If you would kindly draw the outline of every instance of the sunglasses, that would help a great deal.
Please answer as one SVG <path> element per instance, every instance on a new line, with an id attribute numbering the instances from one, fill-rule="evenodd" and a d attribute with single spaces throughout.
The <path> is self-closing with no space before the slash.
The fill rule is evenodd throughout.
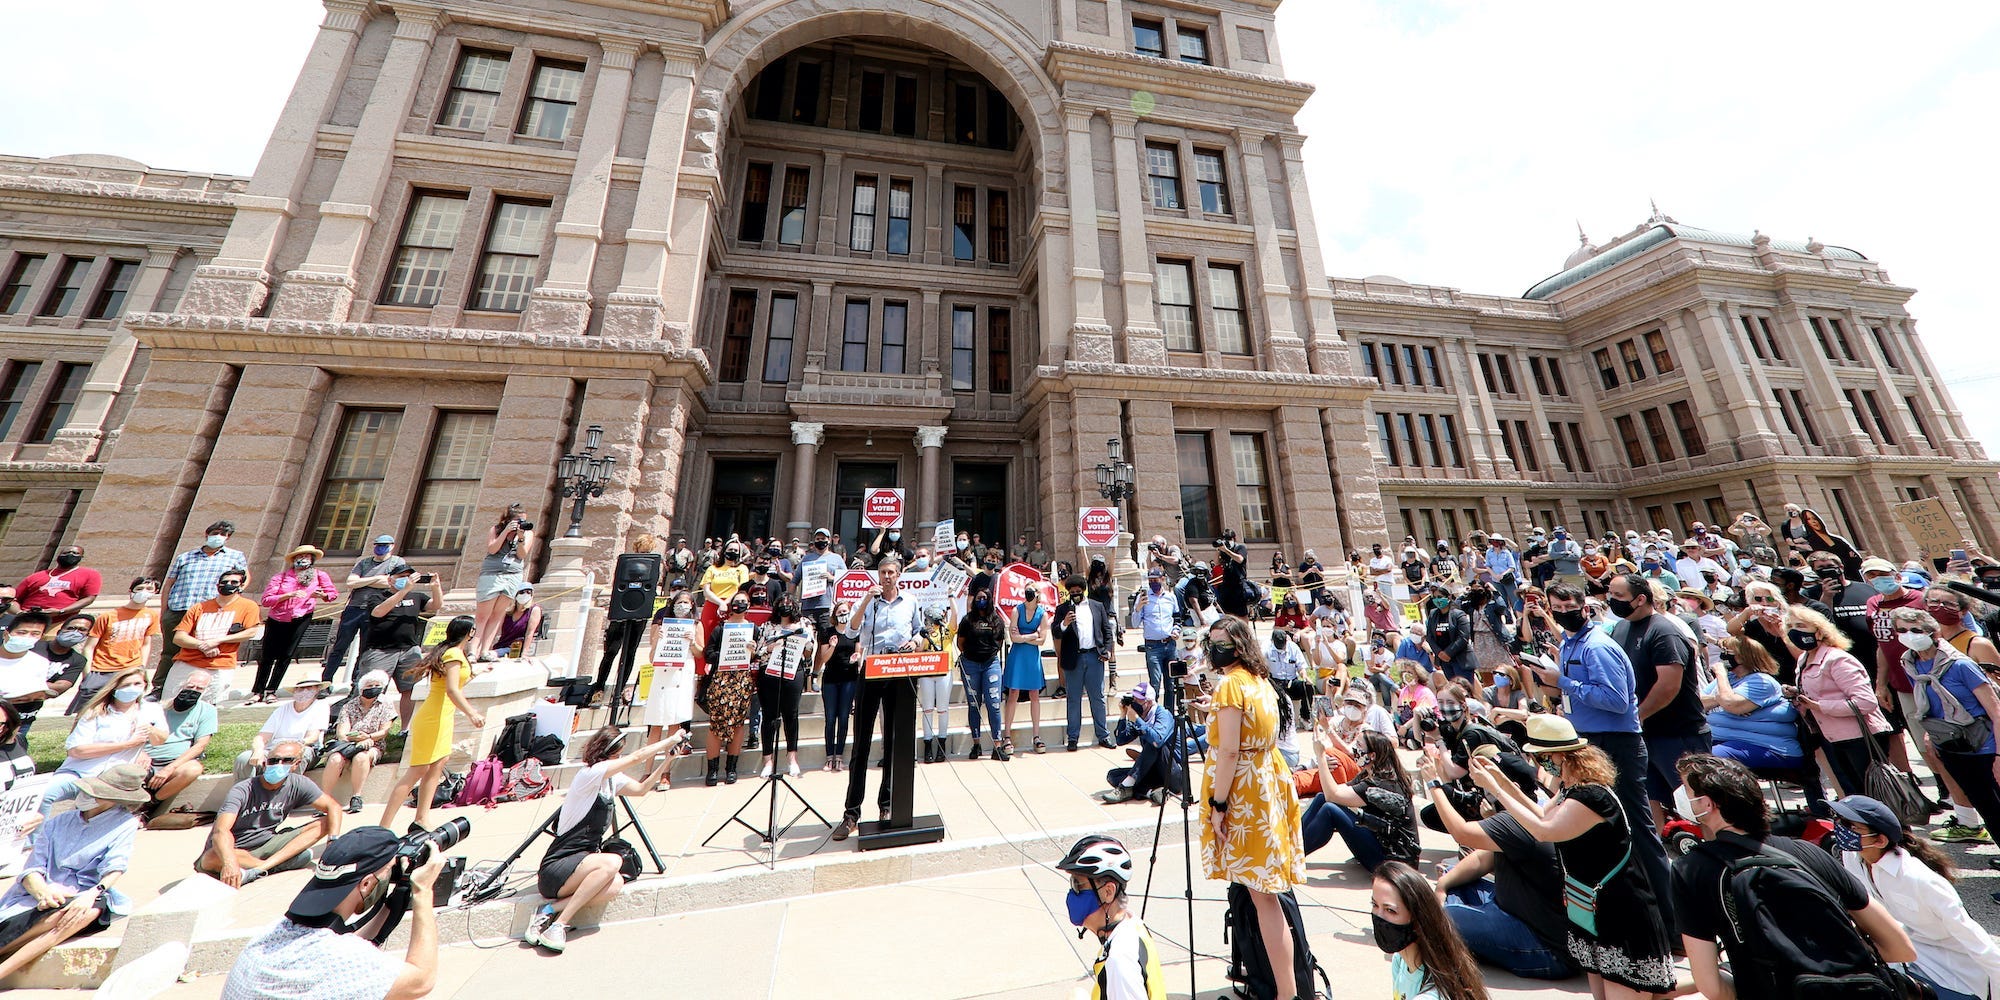
<path id="1" fill-rule="evenodd" d="M 295 757 L 284 757 L 275 756 L 266 758 L 266 764 L 277 764 L 286 765 L 298 763 L 299 758 Z"/>

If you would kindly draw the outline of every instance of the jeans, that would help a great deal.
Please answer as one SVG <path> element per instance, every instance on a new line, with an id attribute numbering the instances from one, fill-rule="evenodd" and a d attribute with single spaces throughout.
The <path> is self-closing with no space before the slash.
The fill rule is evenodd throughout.
<path id="1" fill-rule="evenodd" d="M 81 774 L 59 772 L 52 775 L 44 790 L 38 805 L 38 812 L 45 817 L 49 816 L 58 802 L 74 799 L 80 789 Z"/>
<path id="2" fill-rule="evenodd" d="M 1521 610 L 1521 605 L 1518 599 L 1519 576 L 1515 575 L 1503 575 L 1495 584 L 1499 597 L 1507 608 L 1517 613 Z"/>
<path id="3" fill-rule="evenodd" d="M 1939 1000 L 1985 1000 L 1985 998 L 1959 992 L 1940 985 L 1936 982 L 1919 971 L 1914 962 L 1901 967 L 1906 973 L 1930 986 L 1935 992 Z"/>
<path id="4" fill-rule="evenodd" d="M 1320 793 L 1307 807 L 1302 816 L 1302 842 L 1308 856 L 1329 843 L 1335 833 L 1339 835 L 1356 861 L 1371 872 L 1386 859 L 1386 854 L 1376 834 L 1360 825 L 1353 811 L 1339 804 L 1330 802 Z"/>
<path id="5" fill-rule="evenodd" d="M 884 814 L 890 809 L 892 794 L 891 781 L 896 748 L 909 726 L 901 714 L 902 701 L 890 696 L 889 685 L 913 683 L 907 680 L 862 681 L 856 713 L 854 736 L 843 818 L 849 821 L 859 821 L 869 767 L 871 745 L 879 712 L 882 721 L 884 765 L 879 784 L 878 807 Z"/>
<path id="6" fill-rule="evenodd" d="M 1178 792 L 1181 782 L 1175 780 L 1176 770 L 1173 759 L 1159 747 L 1142 744 L 1140 754 L 1131 767 L 1114 768 L 1107 772 L 1106 781 L 1113 788 L 1123 787 L 1128 777 L 1133 779 L 1132 790 L 1134 797 L 1143 796 L 1155 789 L 1164 787 Z"/>
<path id="7" fill-rule="evenodd" d="M 1103 659 L 1095 650 L 1083 650 L 1079 653 L 1077 668 L 1064 672 L 1067 706 L 1066 741 L 1073 745 L 1079 741 L 1081 722 L 1081 701 L 1087 695 L 1097 742 L 1109 742 L 1109 732 L 1106 722 L 1104 690 L 1105 671 Z"/>
<path id="8" fill-rule="evenodd" d="M 321 680 L 332 682 L 345 662 L 349 644 L 359 640 L 362 645 L 356 652 L 357 664 L 361 650 L 365 650 L 365 633 L 363 627 L 369 619 L 368 609 L 359 607 L 351 599 L 340 615 L 338 625 L 322 659 Z"/>
<path id="9" fill-rule="evenodd" d="M 1674 790 L 1682 783 L 1674 765 L 1683 755 L 1710 752 L 1712 748 L 1712 733 L 1705 728 L 1701 732 L 1683 736 L 1643 736 L 1648 758 L 1646 777 L 1647 793 L 1655 801 L 1671 805 Z"/>
<path id="10" fill-rule="evenodd" d="M 290 668 L 299 639 L 311 619 L 310 615 L 289 621 L 270 620 L 265 623 L 265 629 L 261 641 L 254 693 L 275 695 L 282 684 L 285 674 Z"/>
<path id="11" fill-rule="evenodd" d="M 1640 734 L 1595 732 L 1579 734 L 1588 742 L 1606 753 L 1616 768 L 1618 777 L 1614 791 L 1626 815 L 1628 825 L 1632 831 L 1634 852 L 1654 891 L 1665 926 L 1674 927 L 1668 860 L 1654 823 L 1645 787 L 1645 780 L 1648 773 L 1648 749 Z"/>
<path id="12" fill-rule="evenodd" d="M 1002 734 L 1001 682 L 1002 676 L 1002 658 L 997 655 L 986 660 L 962 659 L 961 664 L 971 736 L 974 743 L 981 739 L 981 710 L 983 705 L 989 730 L 997 744 Z"/>
<path id="13" fill-rule="evenodd" d="M 860 684 L 859 680 L 823 683 L 821 691 L 827 753 L 831 756 L 843 756 L 846 748 L 851 715 Z"/>
<path id="14" fill-rule="evenodd" d="M 1518 918 L 1506 912 L 1498 905 L 1493 881 L 1484 879 L 1449 890 L 1443 904 L 1445 913 L 1477 959 L 1523 978 L 1547 980 L 1569 979 L 1577 974 L 1564 957 L 1550 949 Z"/>
<path id="15" fill-rule="evenodd" d="M 1150 685 L 1155 692 L 1163 691 L 1167 663 L 1174 658 L 1176 643 L 1172 638 L 1154 640 L 1146 640 L 1141 647 L 1144 653 Z M 1160 697 L 1156 693 L 1156 701 Z"/>
<path id="16" fill-rule="evenodd" d="M 1737 762 L 1761 775 L 1774 776 L 1773 772 L 1782 773 L 1783 779 L 1795 781 L 1799 784 L 1814 815 L 1830 815 L 1825 808 L 1826 797 L 1817 763 L 1808 757 L 1782 755 L 1766 747 L 1750 743 L 1735 743 L 1724 741 L 1715 743 L 1711 751 L 1716 757 Z"/>

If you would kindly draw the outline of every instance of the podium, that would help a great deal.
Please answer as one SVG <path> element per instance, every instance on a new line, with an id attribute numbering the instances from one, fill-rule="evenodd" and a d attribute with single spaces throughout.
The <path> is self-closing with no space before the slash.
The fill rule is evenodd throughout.
<path id="1" fill-rule="evenodd" d="M 918 730 L 916 688 L 917 678 L 945 674 L 950 670 L 949 653 L 939 652 L 878 654 L 864 658 L 863 675 L 869 681 L 889 681 L 882 715 L 887 748 L 884 767 L 891 790 L 890 818 L 885 821 L 866 821 L 858 824 L 857 847 L 862 851 L 938 842 L 944 839 L 945 829 L 939 814 L 913 815 L 915 751 Z"/>

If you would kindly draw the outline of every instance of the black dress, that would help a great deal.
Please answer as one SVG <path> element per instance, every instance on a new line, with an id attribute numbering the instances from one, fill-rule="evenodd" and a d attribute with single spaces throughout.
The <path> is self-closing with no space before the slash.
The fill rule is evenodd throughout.
<path id="1" fill-rule="evenodd" d="M 1598 973 L 1606 980 L 1643 992 L 1661 993 L 1671 990 L 1675 984 L 1674 963 L 1668 933 L 1652 888 L 1631 842 L 1630 827 L 1613 792 L 1602 785 L 1588 784 L 1567 789 L 1561 797 L 1581 803 L 1605 819 L 1574 839 L 1555 845 L 1564 877 L 1590 885 L 1597 885 L 1616 866 L 1618 870 L 1597 894 L 1594 933 L 1579 926 L 1573 916 L 1568 927 L 1567 949 L 1573 964 L 1584 971 Z"/>

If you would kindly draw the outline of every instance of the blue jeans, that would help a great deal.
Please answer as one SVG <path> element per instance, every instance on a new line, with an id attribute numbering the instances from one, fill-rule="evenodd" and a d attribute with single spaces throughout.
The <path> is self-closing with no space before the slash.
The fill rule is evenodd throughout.
<path id="1" fill-rule="evenodd" d="M 998 655 L 985 661 L 963 658 L 961 663 L 972 741 L 979 742 L 981 735 L 981 707 L 983 702 L 989 730 L 997 742 L 1002 735 L 1001 706 L 1002 660 Z"/>
<path id="2" fill-rule="evenodd" d="M 1104 695 L 1105 668 L 1101 657 L 1095 650 L 1084 650 L 1079 653 L 1077 668 L 1064 672 L 1063 682 L 1066 687 L 1066 741 L 1072 745 L 1079 741 L 1081 722 L 1081 700 L 1088 695 L 1095 736 L 1098 742 L 1108 742 L 1110 737 L 1106 722 L 1106 709 Z"/>
<path id="3" fill-rule="evenodd" d="M 1913 963 L 1900 966 L 1903 970 L 1915 978 L 1930 986 L 1936 993 L 1940 1000 L 1983 1000 L 1983 998 L 1960 992 L 1947 988 L 1921 973 Z"/>
<path id="4" fill-rule="evenodd" d="M 1496 581 L 1496 589 L 1499 597 L 1507 608 L 1517 613 L 1522 609 L 1518 598 L 1519 578 L 1517 574 L 1512 576 L 1503 576 Z"/>
<path id="5" fill-rule="evenodd" d="M 1521 920 L 1502 910 L 1496 902 L 1494 882 L 1483 879 L 1448 891 L 1443 909 L 1477 959 L 1523 978 L 1549 980 L 1569 979 L 1577 974 L 1564 957 L 1549 949 Z"/>
<path id="6" fill-rule="evenodd" d="M 821 691 L 823 703 L 824 725 L 827 751 L 830 756 L 845 756 L 851 714 L 860 684 L 859 680 L 823 683 Z"/>
<path id="7" fill-rule="evenodd" d="M 38 812 L 44 817 L 49 816 L 58 802 L 74 799 L 80 789 L 81 775 L 67 772 L 58 772 L 51 775 L 51 779 L 45 788 L 38 805 Z"/>
<path id="8" fill-rule="evenodd" d="M 1145 657 L 1149 681 L 1156 694 L 1155 700 L 1164 700 L 1158 693 L 1163 691 L 1167 663 L 1174 658 L 1176 642 L 1171 638 L 1153 640 L 1146 640 L 1142 646 Z"/>
<path id="9" fill-rule="evenodd" d="M 1379 840 L 1373 832 L 1360 826 L 1353 811 L 1339 804 L 1330 802 L 1322 795 L 1316 795 L 1304 812 L 1302 819 L 1302 842 L 1308 856 L 1329 843 L 1335 833 L 1339 835 L 1356 861 L 1372 871 L 1386 859 L 1386 854 Z"/>

